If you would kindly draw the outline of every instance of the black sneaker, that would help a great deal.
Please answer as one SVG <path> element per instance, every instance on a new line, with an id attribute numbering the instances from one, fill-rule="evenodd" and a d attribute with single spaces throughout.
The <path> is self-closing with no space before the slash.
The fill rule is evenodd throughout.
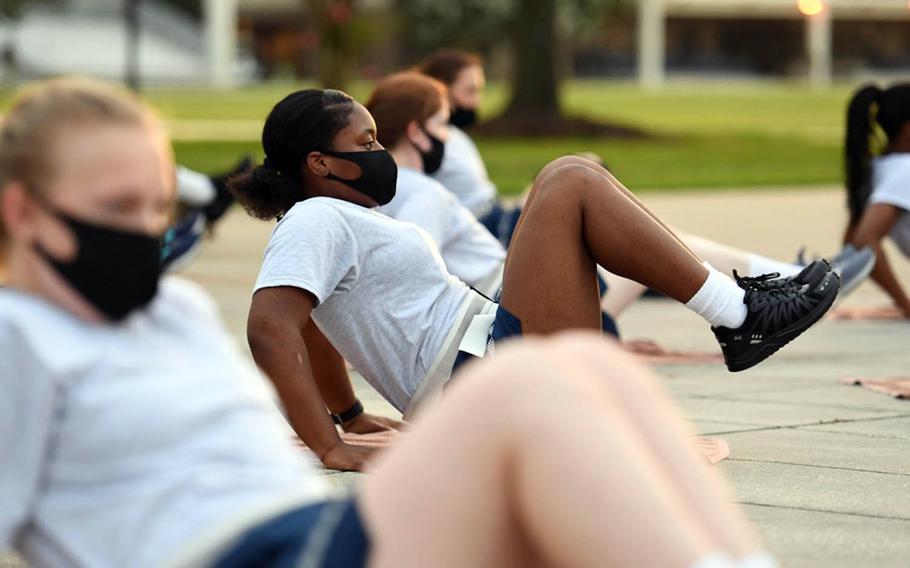
<path id="1" fill-rule="evenodd" d="M 788 278 L 777 278 L 772 274 L 755 277 L 739 277 L 734 271 L 734 276 L 738 285 L 745 290 L 744 302 L 747 307 L 746 321 L 739 328 L 711 327 L 722 349 L 728 370 L 735 372 L 747 369 L 761 362 L 798 336 L 821 318 L 833 304 L 839 290 L 839 277 L 825 261 L 815 261 L 798 274 Z"/>

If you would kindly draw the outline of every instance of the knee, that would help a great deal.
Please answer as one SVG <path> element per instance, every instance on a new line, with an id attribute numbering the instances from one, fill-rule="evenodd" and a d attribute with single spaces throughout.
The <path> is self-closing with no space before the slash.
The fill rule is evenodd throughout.
<path id="1" fill-rule="evenodd" d="M 575 166 L 584 167 L 589 169 L 593 169 L 594 164 L 589 161 L 577 156 L 567 155 L 555 159 L 548 163 L 538 174 L 535 179 L 537 180 L 545 178 L 554 170 L 567 166 Z"/>
<path id="2" fill-rule="evenodd" d="M 499 408 L 505 413 L 516 412 L 522 415 L 532 411 L 537 406 L 552 404 L 554 400 L 565 398 L 565 391 L 575 382 L 572 378 L 579 374 L 572 361 L 567 359 L 565 350 L 552 338 L 531 337 L 509 342 L 497 348 L 496 353 L 466 365 L 452 387 L 452 395 L 458 388 L 463 396 L 470 396 L 483 401 L 483 406 Z"/>
<path id="3" fill-rule="evenodd" d="M 553 167 L 542 173 L 538 177 L 532 192 L 535 192 L 546 201 L 547 196 L 555 196 L 563 202 L 573 196 L 580 199 L 592 191 L 601 191 L 614 189 L 608 180 L 587 165 L 571 161 L 557 162 L 550 163 Z"/>

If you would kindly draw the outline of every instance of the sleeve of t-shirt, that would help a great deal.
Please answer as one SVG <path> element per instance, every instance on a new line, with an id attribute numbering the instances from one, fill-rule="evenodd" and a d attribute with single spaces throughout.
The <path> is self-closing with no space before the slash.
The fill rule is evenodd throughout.
<path id="1" fill-rule="evenodd" d="M 12 549 L 20 529 L 27 524 L 37 495 L 54 414 L 55 398 L 55 388 L 47 370 L 40 368 L 34 357 L 29 356 L 29 348 L 9 329 L 0 325 L 0 551 Z"/>
<path id="2" fill-rule="evenodd" d="M 870 200 L 871 203 L 882 203 L 892 205 L 904 210 L 910 210 L 910 160 L 895 165 L 885 172 L 877 182 Z"/>
<path id="3" fill-rule="evenodd" d="M 415 223 L 425 230 L 431 237 L 440 250 L 445 246 L 448 222 L 451 216 L 450 208 L 455 204 L 448 202 L 449 195 L 446 190 L 440 186 L 438 190 L 434 187 L 427 187 L 425 191 L 416 192 L 399 210 L 396 215 L 397 220 Z"/>
<path id="4" fill-rule="evenodd" d="M 308 204 L 300 210 L 291 212 L 279 225 L 274 232 L 267 247 L 255 290 L 272 287 L 291 286 L 305 290 L 313 294 L 321 305 L 335 290 L 349 290 L 358 273 L 358 244 L 348 222 L 334 207 L 316 202 Z"/>

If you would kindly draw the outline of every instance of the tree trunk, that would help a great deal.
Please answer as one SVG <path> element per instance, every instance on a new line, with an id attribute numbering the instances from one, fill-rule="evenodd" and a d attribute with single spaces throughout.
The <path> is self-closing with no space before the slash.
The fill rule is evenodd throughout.
<path id="1" fill-rule="evenodd" d="M 556 31 L 556 0 L 522 0 L 516 3 L 517 12 L 514 16 L 512 34 L 513 60 L 515 65 L 512 98 L 506 111 L 506 116 L 519 116 L 540 115 L 552 117 L 560 116 L 556 62 L 558 54 Z"/>
<path id="2" fill-rule="evenodd" d="M 319 36 L 317 77 L 322 87 L 344 90 L 352 77 L 355 66 L 352 50 L 350 25 L 354 9 L 354 0 L 305 0 L 308 6 Z"/>

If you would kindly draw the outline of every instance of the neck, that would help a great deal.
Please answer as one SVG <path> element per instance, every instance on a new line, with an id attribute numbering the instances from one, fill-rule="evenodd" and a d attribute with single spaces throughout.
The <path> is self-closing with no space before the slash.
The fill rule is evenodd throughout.
<path id="1" fill-rule="evenodd" d="M 910 140 L 905 140 L 896 141 L 888 145 L 885 153 L 910 153 Z"/>
<path id="2" fill-rule="evenodd" d="M 389 150 L 397 166 L 412 169 L 423 172 L 423 160 L 419 152 L 411 143 L 406 140 L 402 140 Z"/>
<path id="3" fill-rule="evenodd" d="M 91 323 L 101 323 L 105 321 L 104 317 L 56 274 L 51 266 L 41 260 L 35 252 L 14 248 L 8 252 L 5 266 L 0 268 L 0 281 L 5 285 L 38 297 L 50 302 L 80 318 Z M 5 268 L 6 272 L 1 272 Z"/>

